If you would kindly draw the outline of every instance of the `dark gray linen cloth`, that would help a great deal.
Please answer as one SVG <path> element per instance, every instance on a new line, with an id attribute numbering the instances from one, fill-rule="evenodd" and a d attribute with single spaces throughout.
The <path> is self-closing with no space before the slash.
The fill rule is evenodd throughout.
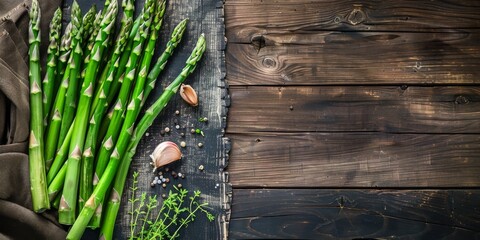
<path id="1" fill-rule="evenodd" d="M 0 0 L 0 239 L 65 239 L 66 233 L 63 227 L 56 222 L 54 211 L 37 214 L 32 211 L 28 166 L 29 107 L 28 55 L 28 11 L 31 1 L 13 0 Z M 42 45 L 41 50 L 42 58 L 44 62 L 48 43 L 48 35 L 49 23 L 56 8 L 60 6 L 61 0 L 39 0 L 42 15 L 41 22 Z"/>

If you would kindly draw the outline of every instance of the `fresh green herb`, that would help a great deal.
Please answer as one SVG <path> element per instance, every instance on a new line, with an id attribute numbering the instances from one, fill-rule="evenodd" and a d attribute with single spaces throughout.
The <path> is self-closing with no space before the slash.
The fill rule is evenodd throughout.
<path id="1" fill-rule="evenodd" d="M 203 213 L 209 221 L 213 221 L 216 217 L 206 209 L 209 203 L 200 203 L 199 199 L 201 195 L 201 191 L 194 191 L 193 196 L 189 196 L 189 191 L 183 188 L 174 187 L 174 191 L 170 191 L 167 198 L 163 200 L 159 211 L 153 220 L 152 213 L 159 203 L 156 195 L 148 197 L 148 202 L 145 191 L 138 197 L 134 194 L 138 188 L 138 174 L 136 171 L 133 176 L 133 183 L 131 188 L 132 194 L 129 200 L 130 204 L 130 209 L 129 214 L 131 218 L 130 225 L 130 235 L 129 239 L 177 239 L 180 235 L 180 231 L 193 222 L 199 213 Z"/>
<path id="2" fill-rule="evenodd" d="M 198 127 L 195 131 L 195 133 L 200 134 L 203 136 L 204 136 L 204 132 L 200 129 Z"/>

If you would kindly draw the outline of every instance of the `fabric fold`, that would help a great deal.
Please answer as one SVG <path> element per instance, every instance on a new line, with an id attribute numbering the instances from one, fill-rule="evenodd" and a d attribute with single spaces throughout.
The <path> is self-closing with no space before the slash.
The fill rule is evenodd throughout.
<path id="1" fill-rule="evenodd" d="M 57 222 L 55 210 L 39 214 L 32 211 L 29 175 L 28 146 L 30 109 L 29 108 L 28 52 L 28 7 L 31 3 L 30 1 L 12 0 L 0 0 L 0 7 L 0 224 L 0 239 L 65 239 L 67 231 Z M 41 31 L 42 37 L 41 52 L 42 62 L 45 62 L 48 42 L 49 23 L 55 10 L 60 4 L 60 0 L 42 0 L 40 4 L 42 15 Z"/>

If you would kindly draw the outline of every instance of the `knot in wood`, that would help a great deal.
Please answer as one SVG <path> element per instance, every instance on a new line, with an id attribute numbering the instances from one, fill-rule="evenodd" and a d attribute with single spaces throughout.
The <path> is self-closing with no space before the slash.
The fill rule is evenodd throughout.
<path id="1" fill-rule="evenodd" d="M 277 64 L 276 65 L 276 61 L 273 58 L 269 57 L 265 57 L 262 62 L 262 65 L 266 68 L 275 68 Z"/>
<path id="2" fill-rule="evenodd" d="M 350 13 L 347 18 L 347 21 L 352 25 L 357 25 L 365 21 L 366 17 L 366 15 L 363 11 L 363 10 L 359 8 L 354 8 Z"/>
<path id="3" fill-rule="evenodd" d="M 263 35 L 256 35 L 251 38 L 251 42 L 252 44 L 258 52 L 261 48 L 265 47 L 266 43 L 265 38 Z"/>
<path id="4" fill-rule="evenodd" d="M 342 20 L 340 16 L 336 16 L 333 21 L 335 22 L 333 23 L 337 23 L 337 24 L 342 22 Z"/>
<path id="5" fill-rule="evenodd" d="M 469 99 L 467 97 L 463 96 L 459 95 L 461 96 L 457 96 L 455 100 L 455 103 L 458 104 L 467 104 L 469 103 Z"/>

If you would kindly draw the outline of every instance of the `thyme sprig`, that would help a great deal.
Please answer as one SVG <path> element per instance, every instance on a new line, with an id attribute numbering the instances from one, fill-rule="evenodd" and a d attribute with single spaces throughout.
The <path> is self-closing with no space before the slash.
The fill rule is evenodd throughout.
<path id="1" fill-rule="evenodd" d="M 193 195 L 189 196 L 189 192 L 187 189 L 174 187 L 174 191 L 170 190 L 167 198 L 162 201 L 160 209 L 156 216 L 153 219 L 153 210 L 158 207 L 159 202 L 156 195 L 147 197 L 145 191 L 138 198 L 135 193 L 138 189 L 138 173 L 134 172 L 133 176 L 132 193 L 129 200 L 130 204 L 130 209 L 129 213 L 131 217 L 130 224 L 130 235 L 129 239 L 146 239 L 150 240 L 157 239 L 177 239 L 180 235 L 180 231 L 185 228 L 196 219 L 198 213 L 203 213 L 209 221 L 213 221 L 216 217 L 207 210 L 208 202 L 199 203 L 201 192 L 197 190 L 193 192 Z"/>

